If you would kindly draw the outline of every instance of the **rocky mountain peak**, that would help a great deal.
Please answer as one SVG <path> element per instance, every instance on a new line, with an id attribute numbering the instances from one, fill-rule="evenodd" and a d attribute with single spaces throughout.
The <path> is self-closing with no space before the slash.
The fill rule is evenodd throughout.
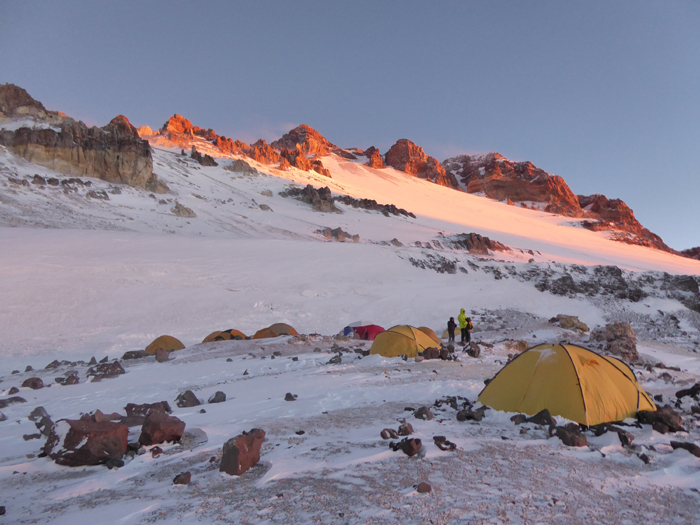
<path id="1" fill-rule="evenodd" d="M 123 115 L 119 115 L 112 119 L 107 125 L 102 128 L 106 131 L 110 131 L 115 132 L 123 136 L 127 136 L 136 139 L 140 139 L 139 134 L 136 128 L 129 122 L 128 118 Z"/>
<path id="2" fill-rule="evenodd" d="M 161 131 L 165 133 L 176 133 L 194 135 L 194 127 L 190 121 L 181 115 L 175 114 L 167 120 L 161 128 Z"/>
<path id="3" fill-rule="evenodd" d="M 272 147 L 281 150 L 286 149 L 291 151 L 298 150 L 305 155 L 312 155 L 325 156 L 338 147 L 331 143 L 316 130 L 305 124 L 302 124 L 289 132 L 270 144 Z"/>
<path id="4" fill-rule="evenodd" d="M 0 117 L 15 117 L 29 116 L 42 117 L 46 115 L 47 111 L 41 102 L 37 101 L 31 97 L 25 89 L 10 83 L 0 85 Z"/>
<path id="5" fill-rule="evenodd" d="M 427 155 L 423 149 L 408 139 L 400 139 L 387 151 L 384 161 L 386 165 L 422 179 L 426 179 L 439 185 L 454 188 L 458 188 L 458 184 L 455 177 L 447 173 L 442 164 L 433 157 Z"/>

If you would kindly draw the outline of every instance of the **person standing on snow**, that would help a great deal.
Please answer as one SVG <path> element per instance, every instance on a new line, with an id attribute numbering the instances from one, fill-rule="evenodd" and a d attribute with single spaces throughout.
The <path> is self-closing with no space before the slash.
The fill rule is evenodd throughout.
<path id="1" fill-rule="evenodd" d="M 461 344 L 464 345 L 466 340 L 468 336 L 467 325 L 467 320 L 464 307 L 462 308 L 458 317 L 458 321 L 461 332 Z"/>
<path id="2" fill-rule="evenodd" d="M 473 328 L 473 324 L 470 317 L 466 317 L 466 343 L 469 344 L 471 340 L 471 331 Z"/>
<path id="3" fill-rule="evenodd" d="M 449 336 L 448 341 L 450 343 L 454 343 L 455 339 L 455 329 L 457 325 L 456 324 L 454 320 L 454 317 L 450 317 L 450 318 L 447 324 L 448 336 Z"/>

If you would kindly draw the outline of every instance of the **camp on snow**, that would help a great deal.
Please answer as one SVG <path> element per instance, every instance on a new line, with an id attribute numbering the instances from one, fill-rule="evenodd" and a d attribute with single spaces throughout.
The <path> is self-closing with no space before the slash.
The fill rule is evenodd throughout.
<path id="1" fill-rule="evenodd" d="M 268 327 L 260 330 L 259 330 L 253 335 L 252 339 L 274 338 L 283 335 L 298 335 L 298 333 L 291 325 L 284 323 L 276 323 Z"/>
<path id="2" fill-rule="evenodd" d="M 208 335 L 201 343 L 205 343 L 217 341 L 237 339 L 238 340 L 242 340 L 246 339 L 246 335 L 242 332 L 238 330 L 234 329 L 230 329 L 222 331 L 216 331 Z"/>
<path id="3" fill-rule="evenodd" d="M 428 335 L 417 328 L 406 325 L 397 325 L 377 335 L 370 349 L 370 354 L 377 354 L 387 357 L 397 357 L 405 355 L 408 357 L 415 357 L 418 353 L 423 351 L 428 348 L 432 348 L 436 347 L 436 342 Z"/>
<path id="4" fill-rule="evenodd" d="M 483 404 L 497 410 L 533 415 L 547 408 L 552 415 L 557 415 L 587 426 L 635 417 L 639 410 L 656 411 L 656 405 L 638 383 L 634 373 L 625 363 L 615 358 L 601 355 L 580 346 L 569 344 L 542 344 L 526 350 L 501 369 L 482 391 L 477 400 Z"/>

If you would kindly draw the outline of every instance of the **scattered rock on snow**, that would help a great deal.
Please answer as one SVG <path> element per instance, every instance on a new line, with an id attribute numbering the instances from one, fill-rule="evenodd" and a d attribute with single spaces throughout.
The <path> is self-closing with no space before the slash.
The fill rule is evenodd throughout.
<path id="1" fill-rule="evenodd" d="M 127 360 L 138 359 L 146 357 L 148 357 L 149 354 L 143 350 L 131 350 L 133 351 L 128 351 L 123 354 L 122 359 L 123 360 Z M 95 363 L 90 363 L 93 364 L 97 364 Z"/>
<path id="2" fill-rule="evenodd" d="M 25 399 L 19 396 L 15 396 L 5 399 L 0 399 L 0 409 L 5 408 L 13 404 L 19 403 L 23 403 L 27 402 Z"/>
<path id="3" fill-rule="evenodd" d="M 411 457 L 417 454 L 420 450 L 422 443 L 420 439 L 416 438 L 405 438 L 397 443 L 392 442 L 389 446 L 392 450 L 396 451 L 400 450 L 404 452 L 407 456 Z"/>
<path id="4" fill-rule="evenodd" d="M 680 442 L 675 441 L 671 441 L 670 444 L 674 450 L 678 449 L 682 449 L 686 450 L 697 457 L 700 457 L 700 447 L 692 443 Z"/>
<path id="5" fill-rule="evenodd" d="M 539 425 L 552 427 L 556 425 L 557 422 L 555 418 L 552 417 L 548 409 L 544 409 L 531 417 L 527 418 L 527 422 L 533 423 Z"/>
<path id="6" fill-rule="evenodd" d="M 678 399 L 682 399 L 683 397 L 688 396 L 692 397 L 696 400 L 700 392 L 700 383 L 695 383 L 691 388 L 679 390 L 675 394 Z"/>
<path id="7" fill-rule="evenodd" d="M 223 454 L 220 469 L 221 472 L 225 472 L 230 475 L 241 475 L 255 465 L 260 461 L 260 450 L 265 437 L 265 431 L 261 429 L 253 429 L 249 431 L 228 440 L 223 447 Z"/>
<path id="8" fill-rule="evenodd" d="M 399 435 L 398 434 L 395 430 L 388 428 L 386 428 L 381 431 L 380 436 L 384 439 L 398 439 Z"/>
<path id="9" fill-rule="evenodd" d="M 682 417 L 669 406 L 658 407 L 656 411 L 639 411 L 637 414 L 638 421 L 643 424 L 651 424 L 653 429 L 660 433 L 664 434 L 671 432 L 684 431 Z"/>
<path id="10" fill-rule="evenodd" d="M 98 380 L 117 377 L 118 375 L 125 374 L 125 370 L 117 360 L 111 363 L 101 361 L 100 363 L 88 369 L 86 376 L 93 376 L 93 381 Z"/>
<path id="11" fill-rule="evenodd" d="M 629 363 L 638 363 L 640 358 L 636 346 L 636 335 L 631 325 L 625 322 L 615 322 L 605 326 L 604 328 L 598 328 L 593 330 L 590 335 L 590 341 L 600 341 L 605 343 L 603 350 L 620 358 Z"/>
<path id="12" fill-rule="evenodd" d="M 186 391 L 178 395 L 175 401 L 177 406 L 180 408 L 184 408 L 197 406 L 201 404 L 200 402 L 191 390 L 186 390 Z"/>
<path id="13" fill-rule="evenodd" d="M 552 434 L 552 428 L 553 428 L 553 434 L 557 436 L 562 441 L 564 445 L 574 447 L 588 446 L 586 435 L 581 434 L 579 425 L 575 423 L 568 423 L 565 427 L 550 427 L 550 434 Z"/>
<path id="14" fill-rule="evenodd" d="M 7 418 L 1 411 L 0 413 L 0 422 L 8 420 L 7 419 Z"/>
<path id="15" fill-rule="evenodd" d="M 99 423 L 85 419 L 77 420 L 63 420 L 58 421 L 52 430 L 44 447 L 44 452 L 58 464 L 68 466 L 97 465 L 113 458 L 118 459 L 122 458 L 127 449 L 128 427 L 120 423 L 106 422 Z"/>
<path id="16" fill-rule="evenodd" d="M 287 401 L 294 401 L 296 400 L 298 396 L 294 394 L 288 393 L 285 396 L 284 400 Z"/>
<path id="17" fill-rule="evenodd" d="M 445 436 L 434 436 L 433 438 L 435 445 L 439 448 L 444 451 L 450 451 L 456 449 L 456 444 L 448 440 L 447 440 Z"/>
<path id="18" fill-rule="evenodd" d="M 411 423 L 403 421 L 400 425 L 397 432 L 399 436 L 407 436 L 413 434 L 414 430 L 411 424 Z"/>
<path id="19" fill-rule="evenodd" d="M 433 415 L 429 408 L 425 406 L 422 406 L 424 407 L 420 407 L 414 414 L 414 418 L 415 417 L 418 419 L 428 420 L 432 420 L 434 416 Z"/>
<path id="20" fill-rule="evenodd" d="M 20 390 L 16 387 L 14 386 L 10 388 L 8 392 L 8 395 L 12 395 L 18 393 L 19 391 Z"/>
<path id="21" fill-rule="evenodd" d="M 226 401 L 226 394 L 221 391 L 217 391 L 216 393 L 211 396 L 208 400 L 208 403 L 221 403 Z"/>
<path id="22" fill-rule="evenodd" d="M 36 377 L 26 379 L 21 386 L 23 387 L 30 388 L 36 390 L 43 388 L 44 385 L 42 380 L 40 378 Z"/>
<path id="23" fill-rule="evenodd" d="M 586 332 L 590 329 L 585 323 L 581 322 L 577 316 L 572 316 L 563 314 L 559 314 L 555 317 L 549 319 L 549 323 L 555 324 L 559 324 L 560 327 L 566 329 L 573 329 L 578 330 L 582 332 Z"/>
<path id="24" fill-rule="evenodd" d="M 187 485 L 190 483 L 191 479 L 191 472 L 187 472 L 181 473 L 174 477 L 173 482 L 173 484 L 178 485 Z"/>
<path id="25" fill-rule="evenodd" d="M 170 352 L 167 350 L 162 348 L 158 348 L 155 352 L 155 356 L 156 360 L 158 363 L 162 363 L 170 360 Z"/>
<path id="26" fill-rule="evenodd" d="M 514 422 L 515 425 L 519 425 L 523 423 L 527 422 L 528 417 L 524 414 L 516 414 L 509 419 Z"/>
<path id="27" fill-rule="evenodd" d="M 428 493 L 432 491 L 432 486 L 425 482 L 422 482 L 417 485 L 416 490 L 419 493 Z"/>
<path id="28" fill-rule="evenodd" d="M 184 433 L 185 427 L 185 422 L 181 421 L 179 418 L 155 411 L 149 411 L 144 422 L 139 439 L 139 443 L 147 446 L 167 442 L 178 442 Z"/>
<path id="29" fill-rule="evenodd" d="M 471 406 L 458 411 L 456 417 L 458 421 L 467 421 L 472 420 L 477 421 L 481 421 L 485 415 L 485 411 L 487 407 L 482 406 L 474 410 Z"/>

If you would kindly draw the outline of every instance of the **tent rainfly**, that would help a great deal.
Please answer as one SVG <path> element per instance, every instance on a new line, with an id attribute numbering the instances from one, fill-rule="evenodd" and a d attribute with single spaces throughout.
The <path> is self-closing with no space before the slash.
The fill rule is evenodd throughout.
<path id="1" fill-rule="evenodd" d="M 208 335 L 202 342 L 203 343 L 218 341 L 235 339 L 240 340 L 246 339 L 245 334 L 238 330 L 234 329 L 230 329 L 228 330 L 220 331 L 216 331 Z"/>
<path id="2" fill-rule="evenodd" d="M 298 333 L 292 326 L 285 323 L 276 323 L 268 327 L 260 330 L 255 333 L 252 338 L 253 339 L 274 338 L 283 335 L 298 335 Z"/>
<path id="3" fill-rule="evenodd" d="M 148 354 L 155 354 L 158 349 L 163 349 L 169 351 L 173 351 L 183 349 L 185 348 L 184 344 L 176 338 L 168 335 L 163 335 L 158 337 L 145 348 L 145 352 Z"/>
<path id="4" fill-rule="evenodd" d="M 497 410 L 533 415 L 547 408 L 551 414 L 560 416 L 587 426 L 616 421 L 635 416 L 639 410 L 656 411 L 656 405 L 638 383 L 634 373 L 627 364 L 615 358 L 601 355 L 580 346 L 569 344 L 544 344 L 533 347 L 522 353 L 501 369 L 482 391 L 477 399 L 483 404 Z"/>
<path id="5" fill-rule="evenodd" d="M 428 327 L 422 326 L 417 329 L 421 331 L 430 337 L 438 346 L 439 347 L 442 343 L 442 341 L 432 329 Z"/>
<path id="6" fill-rule="evenodd" d="M 370 349 L 370 354 L 377 354 L 387 357 L 398 357 L 404 355 L 411 357 L 415 357 L 418 353 L 423 351 L 428 348 L 440 346 L 421 330 L 414 327 L 406 325 L 399 325 L 390 328 L 384 332 L 377 335 Z"/>
<path id="7" fill-rule="evenodd" d="M 362 326 L 352 327 L 356 338 L 362 340 L 369 340 L 373 341 L 379 333 L 385 332 L 385 329 L 378 325 L 371 324 Z"/>

